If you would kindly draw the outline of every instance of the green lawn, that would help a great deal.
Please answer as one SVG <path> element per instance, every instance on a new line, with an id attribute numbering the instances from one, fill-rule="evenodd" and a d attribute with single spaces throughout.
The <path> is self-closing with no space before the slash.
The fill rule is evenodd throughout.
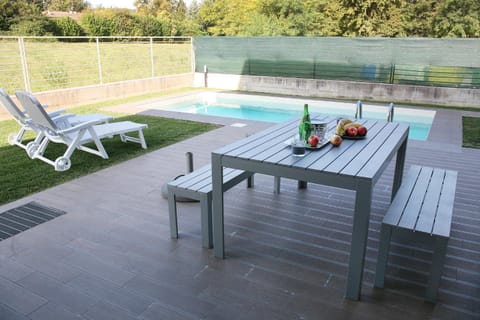
<path id="1" fill-rule="evenodd" d="M 480 117 L 463 117 L 463 147 L 480 149 Z"/>
<path id="2" fill-rule="evenodd" d="M 19 127 L 13 120 L 1 121 L 0 126 L 0 204 L 10 202 L 28 195 L 110 166 L 177 142 L 198 134 L 217 128 L 218 126 L 210 124 L 141 115 L 123 115 L 115 114 L 118 121 L 127 120 L 148 124 L 148 129 L 143 130 L 148 147 L 147 151 L 143 149 L 137 143 L 122 143 L 119 137 L 101 140 L 110 158 L 106 160 L 91 154 L 76 150 L 71 158 L 72 166 L 67 172 L 56 172 L 53 167 L 37 159 L 33 160 L 29 158 L 24 150 L 16 146 L 11 146 L 6 143 L 8 133 L 18 131 Z M 64 145 L 50 143 L 47 149 L 46 156 L 51 159 L 63 154 L 66 148 Z M 97 112 L 107 113 L 100 110 L 100 106 L 105 106 L 113 102 L 93 105 L 70 110 L 76 113 Z M 33 133 L 29 136 L 33 139 Z"/>

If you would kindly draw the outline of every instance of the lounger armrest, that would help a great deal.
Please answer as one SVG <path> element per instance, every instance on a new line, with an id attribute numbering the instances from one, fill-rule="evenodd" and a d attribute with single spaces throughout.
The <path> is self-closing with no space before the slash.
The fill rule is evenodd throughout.
<path id="1" fill-rule="evenodd" d="M 62 110 L 51 111 L 53 112 L 48 112 L 48 115 L 51 117 L 55 117 L 62 114 L 66 112 L 66 109 L 60 109 Z"/>
<path id="2" fill-rule="evenodd" d="M 65 119 L 67 119 L 75 116 L 75 114 L 69 113 L 63 113 L 65 114 L 61 114 L 56 116 L 51 116 L 51 117 L 54 122 L 63 121 Z"/>
<path id="3" fill-rule="evenodd" d="M 78 131 L 82 129 L 92 127 L 95 125 L 103 123 L 104 121 L 100 119 L 96 120 L 93 120 L 85 122 L 79 124 L 63 130 L 59 130 L 58 133 L 61 134 L 67 134 Z"/>

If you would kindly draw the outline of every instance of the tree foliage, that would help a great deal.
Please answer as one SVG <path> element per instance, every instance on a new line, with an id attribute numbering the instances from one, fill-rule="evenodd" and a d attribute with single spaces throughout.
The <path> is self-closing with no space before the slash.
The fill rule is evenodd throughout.
<path id="1" fill-rule="evenodd" d="M 87 8 L 88 6 L 86 1 L 82 0 L 45 0 L 47 1 L 43 1 L 45 6 L 46 7 L 42 9 L 45 9 L 55 11 L 62 11 L 67 12 L 72 11 L 79 12 Z"/>
<path id="2" fill-rule="evenodd" d="M 184 0 L 135 0 L 136 12 L 118 9 L 106 9 L 84 10 L 89 7 L 88 1 L 80 0 L 0 0 L 0 31 L 21 34 L 27 33 L 44 34 L 54 33 L 78 35 L 80 30 L 70 21 L 60 21 L 61 28 L 52 31 L 49 24 L 43 20 L 42 10 L 84 11 L 79 24 L 85 34 L 96 35 L 137 35 L 168 36 L 197 35 L 236 36 L 307 36 L 390 37 L 480 37 L 480 0 L 202 0 L 193 0 L 188 8 Z"/>
<path id="3" fill-rule="evenodd" d="M 69 17 L 61 17 L 63 18 L 58 18 L 52 20 L 55 26 L 55 35 L 60 36 L 81 36 L 85 35 L 83 28 L 79 25 L 76 21 Z"/>
<path id="4" fill-rule="evenodd" d="M 439 37 L 458 37 L 462 38 L 469 37 L 480 37 L 480 2 L 477 0 L 445 0 L 438 6 L 438 14 L 433 19 L 433 26 L 434 34 Z"/>

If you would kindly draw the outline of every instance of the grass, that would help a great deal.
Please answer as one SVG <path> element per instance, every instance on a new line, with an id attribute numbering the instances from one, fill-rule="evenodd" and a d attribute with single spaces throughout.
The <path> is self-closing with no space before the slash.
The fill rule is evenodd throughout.
<path id="1" fill-rule="evenodd" d="M 463 117 L 463 147 L 470 148 L 475 148 L 480 149 L 480 117 Z"/>
<path id="2" fill-rule="evenodd" d="M 0 204 L 8 203 L 28 195 L 99 170 L 166 146 L 213 129 L 219 127 L 211 124 L 142 115 L 126 115 L 114 114 L 117 121 L 128 120 L 148 124 L 148 129 L 143 130 L 148 147 L 147 151 L 142 149 L 139 144 L 131 143 L 122 143 L 119 137 L 101 140 L 109 156 L 109 159 L 103 159 L 91 154 L 77 150 L 71 157 L 72 167 L 66 172 L 56 172 L 53 167 L 37 159 L 33 160 L 29 158 L 24 150 L 16 146 L 11 146 L 6 143 L 6 138 L 10 132 L 18 132 L 19 126 L 12 120 L 0 121 L 0 157 L 1 161 L 0 170 Z M 50 143 L 45 154 L 48 158 L 53 159 L 63 154 L 66 149 L 65 145 Z M 111 102 L 81 107 L 69 110 L 76 113 L 97 112 L 108 113 L 100 110 L 100 106 L 110 105 L 119 101 Z M 30 138 L 34 138 L 34 134 L 30 133 Z"/>

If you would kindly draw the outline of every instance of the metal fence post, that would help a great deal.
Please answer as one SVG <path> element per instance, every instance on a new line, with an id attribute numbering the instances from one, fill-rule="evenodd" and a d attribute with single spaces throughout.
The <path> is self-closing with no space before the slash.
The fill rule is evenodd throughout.
<path id="1" fill-rule="evenodd" d="M 150 37 L 150 46 L 151 70 L 151 74 L 152 78 L 155 77 L 155 71 L 154 62 L 154 58 L 153 41 L 153 37 Z"/>
<path id="2" fill-rule="evenodd" d="M 99 37 L 96 37 L 97 56 L 98 62 L 98 66 L 99 76 L 100 84 L 103 84 L 103 76 L 101 60 L 100 50 L 99 41 Z"/>
<path id="3" fill-rule="evenodd" d="M 204 87 L 207 88 L 208 86 L 208 69 L 207 65 L 204 65 Z"/>
<path id="4" fill-rule="evenodd" d="M 193 37 L 190 37 L 191 56 L 191 61 L 192 73 L 194 73 L 196 69 L 195 52 L 194 48 Z"/>
<path id="5" fill-rule="evenodd" d="M 392 64 L 390 70 L 390 75 L 389 84 L 393 84 L 394 83 L 395 73 L 395 64 Z"/>
<path id="6" fill-rule="evenodd" d="M 358 100 L 356 106 L 355 115 L 355 119 L 362 119 L 363 115 L 362 116 L 363 109 L 362 111 L 363 107 L 361 100 Z"/>
<path id="7" fill-rule="evenodd" d="M 394 116 L 394 104 L 393 102 L 389 104 L 388 108 L 387 121 L 389 122 L 393 122 Z"/>
<path id="8" fill-rule="evenodd" d="M 24 38 L 19 36 L 18 41 L 20 54 L 22 69 L 25 87 L 25 91 L 31 92 L 31 86 L 29 77 L 27 60 L 26 55 L 24 43 Z"/>

